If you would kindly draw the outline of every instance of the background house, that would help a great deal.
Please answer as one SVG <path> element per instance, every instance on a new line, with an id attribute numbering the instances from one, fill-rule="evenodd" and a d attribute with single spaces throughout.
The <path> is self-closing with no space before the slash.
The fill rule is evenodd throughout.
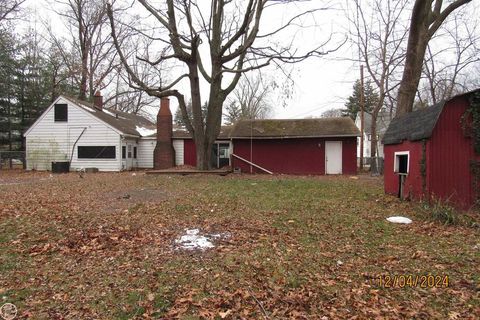
<path id="1" fill-rule="evenodd" d="M 377 120 L 377 125 L 376 129 L 377 133 L 377 157 L 384 158 L 384 150 L 382 142 L 383 137 L 390 123 L 391 119 L 390 113 L 386 111 L 380 111 Z M 364 124 L 363 147 L 363 154 L 367 164 L 369 163 L 371 155 L 371 128 L 372 116 L 368 113 L 364 113 Z M 360 113 L 357 113 L 355 124 L 360 131 L 361 129 L 361 124 Z M 360 157 L 360 136 L 357 146 L 357 157 Z"/>
<path id="2" fill-rule="evenodd" d="M 412 199 L 430 198 L 441 199 L 459 207 L 466 209 L 475 204 L 478 198 L 478 184 L 480 171 L 474 168 L 480 168 L 480 156 L 474 152 L 474 141 L 471 137 L 471 133 L 479 129 L 472 127 L 472 115 L 471 108 L 476 108 L 475 112 L 480 114 L 479 97 L 480 89 L 471 92 L 459 95 L 431 107 L 412 112 L 401 117 L 393 119 L 384 136 L 385 165 L 384 178 L 385 192 Z M 477 104 L 472 106 L 471 100 L 476 94 Z"/>
<path id="3" fill-rule="evenodd" d="M 56 99 L 24 134 L 26 141 L 26 166 L 28 170 L 52 170 L 52 162 L 70 162 L 70 168 L 74 170 L 91 167 L 97 168 L 101 171 L 114 171 L 127 170 L 139 167 L 153 167 L 153 156 L 146 147 L 147 143 L 142 140 L 144 136 L 151 135 L 155 130 L 155 125 L 150 121 L 140 116 L 123 112 L 111 110 L 103 108 L 101 95 L 97 93 L 93 104 L 63 96 Z"/>

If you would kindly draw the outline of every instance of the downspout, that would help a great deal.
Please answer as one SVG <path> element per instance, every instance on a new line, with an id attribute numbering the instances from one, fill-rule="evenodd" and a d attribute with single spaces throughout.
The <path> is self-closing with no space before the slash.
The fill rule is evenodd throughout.
<path id="1" fill-rule="evenodd" d="M 122 156 L 122 136 L 123 135 L 119 134 L 119 172 L 123 171 L 122 170 L 122 159 L 123 161 Z"/>
<path id="2" fill-rule="evenodd" d="M 76 140 L 72 147 L 70 161 L 70 167 L 73 159 L 73 156 L 75 148 L 76 145 L 81 137 L 84 133 L 86 131 L 87 127 L 84 127 L 82 131 Z M 78 159 L 78 156 L 77 157 Z"/>

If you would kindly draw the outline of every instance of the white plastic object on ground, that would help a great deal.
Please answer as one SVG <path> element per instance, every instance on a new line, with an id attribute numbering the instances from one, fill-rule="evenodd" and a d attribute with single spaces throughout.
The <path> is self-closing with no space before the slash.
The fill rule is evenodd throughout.
<path id="1" fill-rule="evenodd" d="M 406 217 L 398 216 L 394 216 L 386 218 L 386 220 L 393 223 L 408 224 L 412 223 L 412 220 Z"/>

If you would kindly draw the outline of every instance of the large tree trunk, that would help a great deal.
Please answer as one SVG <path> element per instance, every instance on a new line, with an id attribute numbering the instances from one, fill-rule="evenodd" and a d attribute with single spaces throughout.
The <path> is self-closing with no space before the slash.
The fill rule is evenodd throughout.
<path id="1" fill-rule="evenodd" d="M 81 100 L 86 100 L 87 94 L 87 90 L 88 70 L 88 56 L 87 52 L 82 50 L 81 73 L 80 88 L 79 97 L 77 97 Z"/>
<path id="2" fill-rule="evenodd" d="M 416 93 L 421 76 L 424 57 L 428 43 L 432 37 L 451 12 L 473 0 L 456 0 L 449 3 L 442 12 L 443 1 L 439 0 L 416 0 L 412 12 L 408 42 L 403 76 L 400 85 L 397 98 L 397 116 L 400 116 L 413 110 L 413 106 Z"/>
<path id="3" fill-rule="evenodd" d="M 206 118 L 205 121 L 206 126 L 205 133 L 207 142 L 206 151 L 208 154 L 208 159 L 209 169 L 212 168 L 210 159 L 211 157 L 213 144 L 217 138 L 220 131 L 221 123 L 222 110 L 225 99 L 223 95 L 221 86 L 222 80 L 221 67 L 221 63 L 218 62 L 214 63 L 213 72 L 216 76 L 212 80 L 210 91 Z"/>
<path id="4" fill-rule="evenodd" d="M 429 28 L 429 15 L 431 8 L 431 1 L 416 1 L 412 13 L 404 70 L 398 93 L 397 102 L 397 111 L 396 115 L 398 116 L 412 111 L 416 93 L 421 76 L 423 62 L 427 46 L 430 39 L 428 30 Z"/>
<path id="5" fill-rule="evenodd" d="M 377 173 L 377 163 L 376 159 L 377 153 L 377 123 L 378 111 L 381 109 L 377 109 L 372 112 L 371 127 L 371 142 L 370 151 L 371 149 L 370 156 L 370 172 L 373 173 Z"/>
<path id="6" fill-rule="evenodd" d="M 206 139 L 204 121 L 202 118 L 200 84 L 198 70 L 198 65 L 195 57 L 192 62 L 188 64 L 189 70 L 189 76 L 191 92 L 192 114 L 192 125 L 194 129 L 194 137 L 196 149 L 196 165 L 199 170 L 209 170 L 210 155 L 208 151 L 208 140 Z"/>

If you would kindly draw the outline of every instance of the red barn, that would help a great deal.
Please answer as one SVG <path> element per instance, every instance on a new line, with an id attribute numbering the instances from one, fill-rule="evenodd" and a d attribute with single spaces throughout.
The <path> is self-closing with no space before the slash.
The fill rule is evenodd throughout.
<path id="1" fill-rule="evenodd" d="M 471 105 L 472 98 L 476 95 L 480 98 L 479 90 L 459 95 L 431 107 L 413 112 L 393 119 L 383 138 L 385 158 L 384 167 L 384 185 L 386 193 L 394 194 L 402 198 L 421 199 L 441 199 L 459 208 L 466 209 L 471 208 L 477 200 L 477 193 L 475 189 L 475 179 L 472 168 L 480 163 L 480 157 L 475 153 L 473 141 L 471 137 L 472 128 Z"/>
<path id="2" fill-rule="evenodd" d="M 360 134 L 358 129 L 350 118 L 345 117 L 341 118 L 302 119 L 284 120 L 241 120 L 234 125 L 230 133 L 230 137 L 233 143 L 232 168 L 239 168 L 243 172 L 252 173 L 263 172 L 262 168 L 274 173 L 291 174 L 356 174 L 356 156 L 357 138 Z"/>
<path id="3" fill-rule="evenodd" d="M 357 138 L 361 133 L 350 118 L 323 118 L 321 119 L 265 120 L 241 120 L 232 127 L 222 127 L 222 131 L 214 144 L 212 157 L 212 167 L 217 168 L 228 166 L 244 173 L 262 173 L 266 172 L 286 174 L 356 174 L 356 148 Z M 190 135 L 186 132 L 174 131 L 173 136 L 173 142 L 177 157 L 176 164 L 196 165 L 196 156 L 195 145 Z"/>

